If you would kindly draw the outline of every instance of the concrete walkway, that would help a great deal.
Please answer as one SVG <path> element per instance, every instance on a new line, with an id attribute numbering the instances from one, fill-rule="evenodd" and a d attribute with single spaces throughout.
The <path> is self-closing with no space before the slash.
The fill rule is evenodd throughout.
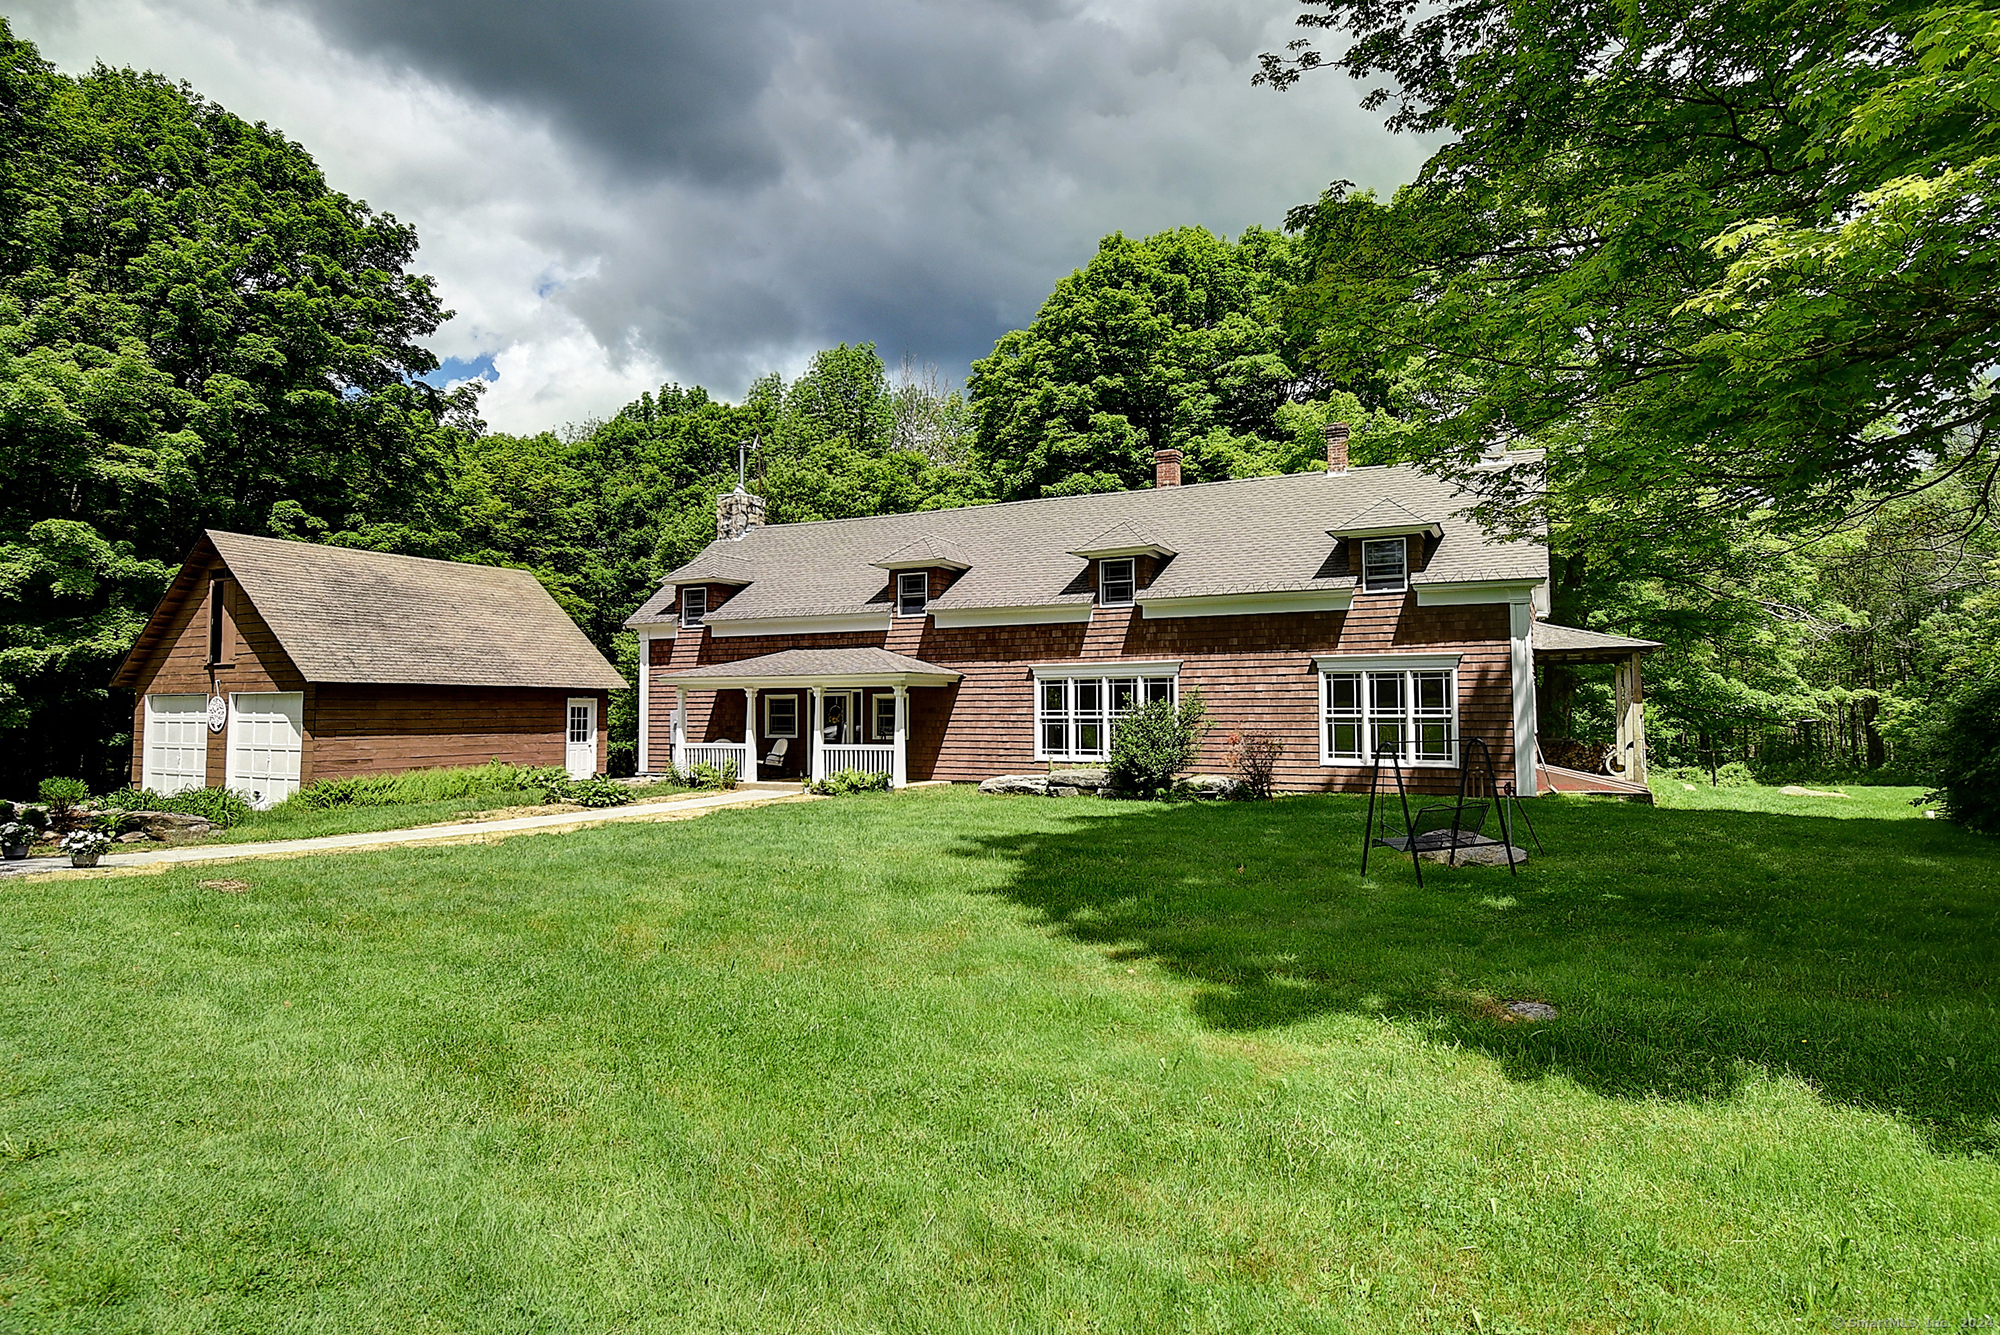
<path id="1" fill-rule="evenodd" d="M 132 852 L 107 853 L 95 869 L 73 869 L 65 856 L 0 862 L 0 878 L 39 875 L 82 877 L 156 870 L 178 864 L 293 857 L 390 847 L 492 842 L 519 834 L 557 833 L 617 822 L 690 819 L 716 809 L 806 799 L 798 784 L 772 784 L 708 794 L 688 794 L 642 805 L 551 813 L 487 821 L 469 820 L 452 824 L 278 841 L 172 847 L 158 844 Z"/>

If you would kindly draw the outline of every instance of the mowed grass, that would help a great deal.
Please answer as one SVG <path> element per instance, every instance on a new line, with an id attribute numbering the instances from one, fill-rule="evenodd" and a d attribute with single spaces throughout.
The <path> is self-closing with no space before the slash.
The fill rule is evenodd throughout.
<path id="1" fill-rule="evenodd" d="M 382 806 L 349 805 L 315 809 L 289 802 L 249 814 L 237 824 L 188 843 L 256 843 L 358 833 L 371 833 L 444 823 L 490 811 L 538 808 L 553 811 L 567 808 L 542 807 L 544 792 L 539 789 L 513 789 L 509 788 L 426 802 L 404 802 Z M 689 794 L 690 790 L 678 784 L 660 782 L 631 788 L 633 803 L 646 803 Z"/>
<path id="2" fill-rule="evenodd" d="M 0 1328 L 45 1331 L 1728 1331 L 1819 1329 L 1838 1319 L 1962 1320 L 2000 1312 L 2000 1017 L 1996 1012 L 1997 848 L 1936 821 L 1666 809 L 1562 799 L 1534 807 L 1549 853 L 1524 870 L 1437 870 L 1422 888 L 1389 856 L 1357 877 L 1360 804 L 1344 798 L 1178 807 L 917 790 L 510 841 L 5 886 L 0 914 Z M 1496 1002 L 1550 1001 L 1555 1021 L 1507 1022 Z M 249 882 L 239 894 L 199 886 L 222 875 Z"/>

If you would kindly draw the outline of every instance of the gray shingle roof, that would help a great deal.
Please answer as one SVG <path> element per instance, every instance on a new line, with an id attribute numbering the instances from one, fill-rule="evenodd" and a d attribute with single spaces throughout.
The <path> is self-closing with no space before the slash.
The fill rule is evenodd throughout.
<path id="1" fill-rule="evenodd" d="M 212 531 L 205 535 L 303 677 L 309 682 L 528 687 L 586 690 L 624 688 L 627 684 L 530 572 Z"/>
<path id="2" fill-rule="evenodd" d="M 871 564 L 883 569 L 920 568 L 928 566 L 962 569 L 969 567 L 971 559 L 952 544 L 943 541 L 930 534 L 924 534 Z"/>
<path id="3" fill-rule="evenodd" d="M 1174 551 L 1129 520 L 1114 526 L 1074 549 L 1070 554 L 1085 558 L 1109 554 L 1121 555 L 1149 551 L 1156 555 L 1173 555 Z"/>
<path id="4" fill-rule="evenodd" d="M 1439 523 L 1439 518 L 1429 518 L 1418 516 L 1392 498 L 1385 498 L 1359 514 L 1351 517 L 1329 530 L 1330 534 L 1342 535 L 1382 530 L 1401 529 L 1411 531 L 1429 528 Z"/>
<path id="5" fill-rule="evenodd" d="M 656 674 L 653 679 L 670 684 L 679 679 L 721 680 L 731 678 L 752 683 L 783 679 L 824 679 L 844 677 L 883 677 L 905 675 L 925 675 L 959 680 L 962 673 L 878 648 L 860 647 L 856 648 L 792 649 L 737 661 Z"/>
<path id="6" fill-rule="evenodd" d="M 872 563 L 905 544 L 930 536 L 964 554 L 970 567 L 930 604 L 933 610 L 1088 604 L 1094 596 L 1083 577 L 1087 562 L 1072 553 L 1121 524 L 1178 553 L 1166 561 L 1141 599 L 1349 588 L 1355 583 L 1329 534 L 1387 500 L 1443 530 L 1437 552 L 1413 583 L 1547 579 L 1547 550 L 1534 541 L 1495 541 L 1461 513 L 1470 501 L 1458 488 L 1409 466 L 1356 468 L 1343 474 L 1308 473 L 872 517 L 752 528 L 740 539 L 712 544 L 631 618 L 632 624 L 660 620 L 673 600 L 673 580 L 695 580 L 712 555 L 727 553 L 755 572 L 751 583 L 708 616 L 717 621 L 887 611 L 887 576 Z M 1523 454 L 1522 464 L 1539 463 L 1539 455 Z"/>
<path id="7" fill-rule="evenodd" d="M 1599 653 L 1621 657 L 1636 652 L 1645 652 L 1661 647 L 1661 642 L 1633 638 L 1541 621 L 1536 621 L 1532 628 L 1532 645 L 1537 654 L 1558 655 Z"/>

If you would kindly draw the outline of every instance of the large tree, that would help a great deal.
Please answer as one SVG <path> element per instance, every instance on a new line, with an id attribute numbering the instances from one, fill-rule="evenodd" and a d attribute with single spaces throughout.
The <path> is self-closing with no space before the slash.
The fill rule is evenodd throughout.
<path id="1" fill-rule="evenodd" d="M 1580 0 L 1456 0 L 1424 7 L 1391 0 L 1307 0 L 1302 25 L 1341 32 L 1350 42 L 1332 62 L 1309 45 L 1266 59 L 1264 78 L 1281 86 L 1324 63 L 1379 85 L 1368 96 L 1395 128 L 1444 138 L 1415 181 L 1386 203 L 1337 187 L 1291 217 L 1313 280 L 1293 316 L 1329 373 L 1392 375 L 1430 458 L 1463 464 L 1494 439 L 1548 446 L 1556 483 L 1605 500 L 1604 540 L 1669 542 L 1745 516 L 1797 530 L 1840 523 L 1858 508 L 1956 471 L 1975 478 L 1970 496 L 1989 500 L 1997 459 L 1991 429 L 2000 234 L 1994 201 L 1995 20 L 1978 6 L 1802 0 Z"/>
<path id="2" fill-rule="evenodd" d="M 437 366 L 420 342 L 446 316 L 428 279 L 405 270 L 417 244 L 414 230 L 330 188 L 303 148 L 154 75 L 98 67 L 79 79 L 57 73 L 0 21 L 0 735 L 0 785 L 57 769 L 101 779 L 118 768 L 125 711 L 102 687 L 186 546 L 204 526 L 267 532 L 279 514 L 347 528 L 408 510 L 429 489 L 455 437 L 448 420 L 470 401 L 448 401 L 417 379 Z"/>
<path id="3" fill-rule="evenodd" d="M 1282 404 L 1307 392 L 1277 316 L 1290 277 L 1290 246 L 1280 234 L 1252 227 L 1234 241 L 1188 226 L 1138 240 L 1116 235 L 1104 239 L 1089 264 L 1060 281 L 1028 328 L 1003 335 L 990 356 L 974 364 L 969 391 L 977 427 L 976 456 L 1006 499 L 1121 489 L 1143 485 L 1153 477 L 1153 451 L 1171 447 L 1190 453 L 1185 469 L 1190 482 L 1231 475 L 1228 465 L 1207 465 L 1202 446 L 1217 436 L 1218 457 L 1241 455 L 1243 443 L 1289 440 L 1290 432 L 1276 418 Z"/>

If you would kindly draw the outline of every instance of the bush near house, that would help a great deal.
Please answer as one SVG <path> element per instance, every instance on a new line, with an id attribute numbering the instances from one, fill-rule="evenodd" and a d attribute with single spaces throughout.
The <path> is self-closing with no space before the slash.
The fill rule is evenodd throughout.
<path id="1" fill-rule="evenodd" d="M 809 790 L 815 794 L 841 796 L 864 792 L 887 792 L 890 787 L 890 775 L 852 769 L 844 769 L 827 775 L 809 786 Z"/>
<path id="2" fill-rule="evenodd" d="M 1172 791 L 1174 779 L 1190 768 L 1209 729 L 1205 702 L 1198 687 L 1184 691 L 1178 704 L 1155 700 L 1119 721 L 1114 737 L 1108 767 L 1112 789 L 1146 798 L 1164 797 Z"/>

